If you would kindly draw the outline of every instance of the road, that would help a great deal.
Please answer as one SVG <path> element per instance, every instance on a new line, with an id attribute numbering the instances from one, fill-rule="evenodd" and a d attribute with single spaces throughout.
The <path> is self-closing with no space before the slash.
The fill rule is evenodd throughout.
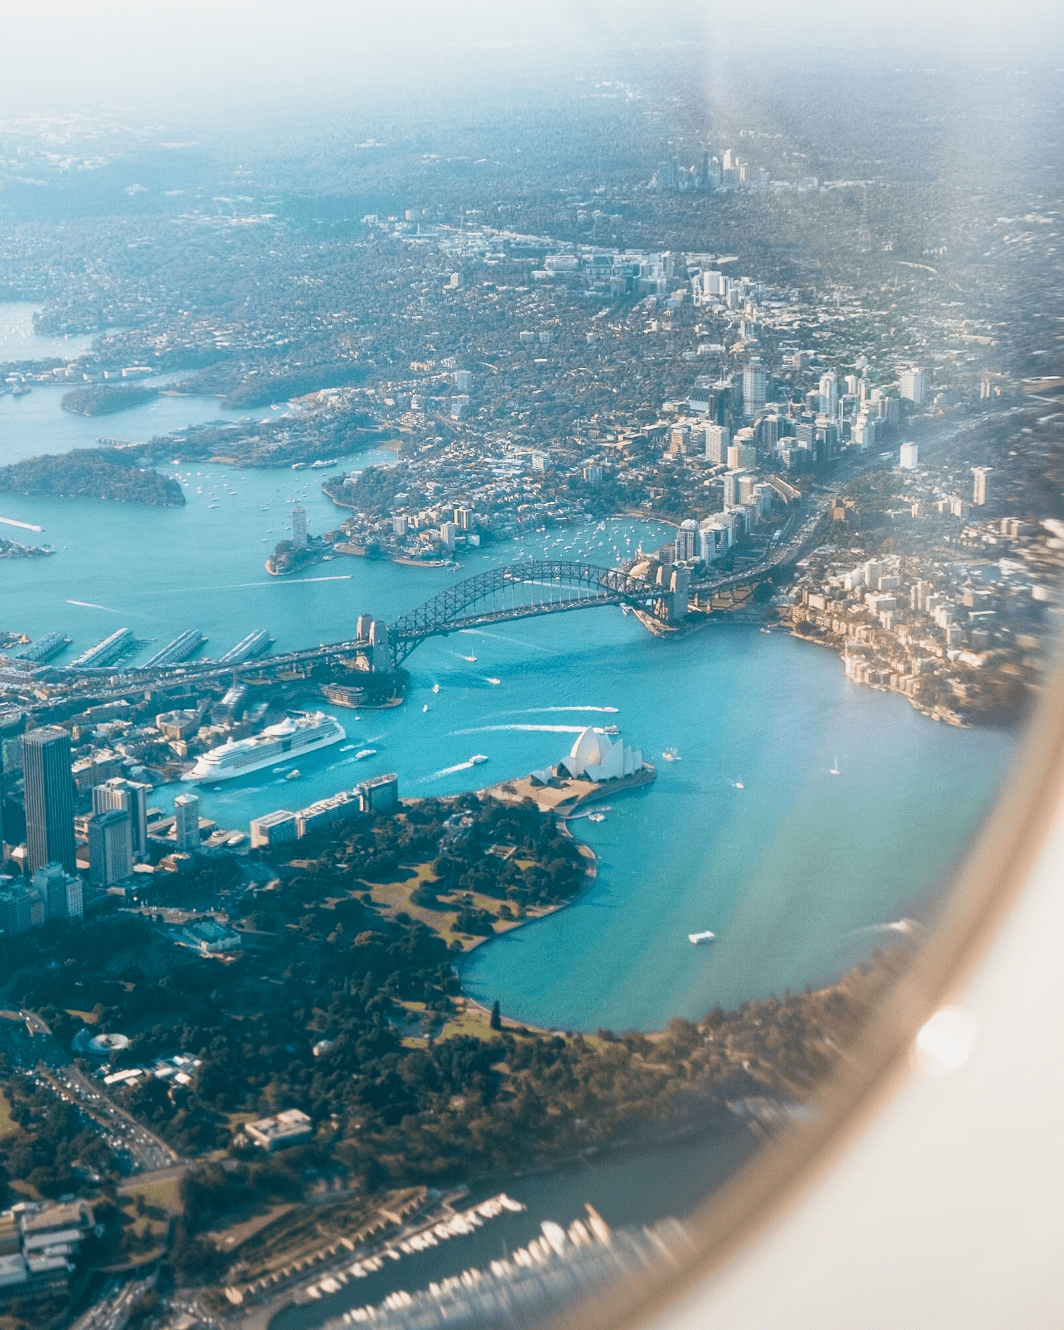
<path id="1" fill-rule="evenodd" d="M 70 1061 L 69 1056 L 54 1038 L 46 1022 L 35 1013 L 23 1009 L 20 1014 L 30 1035 L 28 1048 L 19 1059 L 19 1065 L 35 1068 L 38 1078 L 48 1083 L 61 1098 L 78 1108 L 95 1123 L 112 1149 L 129 1157 L 138 1171 L 154 1172 L 179 1166 L 182 1160 L 166 1143 L 142 1126 L 108 1097 L 99 1084 L 81 1073 Z"/>
<path id="2" fill-rule="evenodd" d="M 100 1299 L 74 1323 L 70 1330 L 121 1330 L 139 1298 L 153 1287 L 155 1277 L 123 1284 L 113 1280 L 105 1286 Z"/>

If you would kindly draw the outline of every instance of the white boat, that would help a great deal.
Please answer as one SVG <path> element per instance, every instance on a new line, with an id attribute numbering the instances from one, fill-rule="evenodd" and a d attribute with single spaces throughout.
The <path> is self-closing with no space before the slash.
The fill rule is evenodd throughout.
<path id="1" fill-rule="evenodd" d="M 733 783 L 733 788 L 741 790 L 745 788 L 741 775 Z"/>
<path id="2" fill-rule="evenodd" d="M 829 773 L 834 776 L 840 775 L 840 772 L 837 754 L 834 759 L 834 764 Z"/>
<path id="3" fill-rule="evenodd" d="M 589 812 L 587 816 L 588 820 L 597 823 L 603 822 L 606 818 L 606 814 L 600 811 Z"/>
<path id="4" fill-rule="evenodd" d="M 235 778 L 307 752 L 327 747 L 346 739 L 345 731 L 334 718 L 321 712 L 292 712 L 279 723 L 269 726 L 257 735 L 241 740 L 230 740 L 200 756 L 192 769 L 182 777 L 185 782 L 222 781 Z"/>
<path id="5" fill-rule="evenodd" d="M 298 768 L 294 768 L 286 774 L 285 779 L 289 781 L 300 778 L 301 773 Z"/>
<path id="6" fill-rule="evenodd" d="M 440 691 L 440 686 L 438 682 L 433 684 L 432 691 L 434 694 L 438 694 Z"/>
<path id="7" fill-rule="evenodd" d="M 486 677 L 489 684 L 497 686 L 502 682 L 499 678 L 490 677 Z"/>
<path id="8" fill-rule="evenodd" d="M 475 655 L 469 655 L 462 658 L 471 663 L 475 663 L 477 659 Z"/>
<path id="9" fill-rule="evenodd" d="M 690 942 L 694 945 L 704 945 L 715 941 L 715 934 L 709 930 L 700 932 L 692 933 L 688 935 Z"/>
<path id="10" fill-rule="evenodd" d="M 428 704 L 424 704 L 423 707 L 423 714 L 428 712 L 429 708 Z"/>
<path id="11" fill-rule="evenodd" d="M 469 760 L 472 765 L 480 764 L 489 760 L 487 755 L 479 754 L 472 756 Z"/>
<path id="12" fill-rule="evenodd" d="M 355 760 L 362 760 L 370 757 L 376 754 L 377 749 L 367 748 L 356 753 Z"/>
<path id="13" fill-rule="evenodd" d="M 356 745 L 353 743 L 342 745 L 339 751 L 343 752 L 352 751 L 356 748 Z"/>
<path id="14" fill-rule="evenodd" d="M 662 755 L 665 761 L 674 762 L 681 760 L 679 753 L 675 748 L 666 748 Z"/>

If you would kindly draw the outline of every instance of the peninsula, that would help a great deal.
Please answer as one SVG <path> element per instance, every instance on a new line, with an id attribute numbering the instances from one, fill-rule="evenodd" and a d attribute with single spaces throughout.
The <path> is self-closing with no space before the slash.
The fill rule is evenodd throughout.
<path id="1" fill-rule="evenodd" d="M 162 507 L 178 507 L 185 505 L 185 498 L 180 485 L 170 477 L 165 477 L 153 469 L 140 467 L 131 452 L 114 448 L 77 449 L 66 454 L 44 455 L 0 468 L 0 492 L 24 495 L 100 499 Z"/>
<path id="2" fill-rule="evenodd" d="M 158 395 L 158 389 L 130 384 L 95 384 L 67 392 L 61 399 L 61 408 L 69 412 L 90 417 L 114 413 L 144 405 Z"/>

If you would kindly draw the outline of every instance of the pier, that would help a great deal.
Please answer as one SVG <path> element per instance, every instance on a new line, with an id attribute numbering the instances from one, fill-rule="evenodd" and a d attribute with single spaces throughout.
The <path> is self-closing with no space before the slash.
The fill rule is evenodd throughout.
<path id="1" fill-rule="evenodd" d="M 258 657 L 265 653 L 273 643 L 273 639 L 266 630 L 258 630 L 249 634 L 220 658 L 217 663 L 221 665 L 235 665 Z"/>
<path id="2" fill-rule="evenodd" d="M 186 630 L 166 646 L 156 653 L 140 667 L 146 669 L 163 667 L 185 661 L 203 645 L 206 640 L 202 633 L 197 630 Z"/>
<path id="3" fill-rule="evenodd" d="M 130 652 L 136 647 L 137 643 L 132 630 L 124 626 L 84 652 L 70 664 L 74 667 L 103 667 L 111 664 Z"/>

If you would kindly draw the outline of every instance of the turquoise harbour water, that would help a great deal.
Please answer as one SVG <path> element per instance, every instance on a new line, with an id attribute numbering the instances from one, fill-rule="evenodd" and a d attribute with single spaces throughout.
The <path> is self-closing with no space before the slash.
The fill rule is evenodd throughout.
<path id="1" fill-rule="evenodd" d="M 952 729 L 928 721 L 900 698 L 849 684 L 836 655 L 784 635 L 721 621 L 679 642 L 656 638 L 614 608 L 600 608 L 431 639 L 409 658 L 413 687 L 406 706 L 386 712 L 335 710 L 356 748 L 378 750 L 368 761 L 334 747 L 303 764 L 296 782 L 268 770 L 201 793 L 204 814 L 245 831 L 250 818 L 279 807 L 298 808 L 376 773 L 397 771 L 402 796 L 450 794 L 525 774 L 564 755 L 583 725 L 611 723 L 659 769 L 654 786 L 613 798 L 605 822 L 573 824 L 599 857 L 598 879 L 570 907 L 478 948 L 462 965 L 467 991 L 514 1017 L 554 1028 L 659 1028 L 673 1015 L 698 1017 L 711 1007 L 827 981 L 895 935 L 884 927 L 904 917 L 927 917 L 1005 778 L 1016 738 L 1002 732 Z M 172 509 L 0 495 L 0 516 L 44 526 L 39 536 L 1 525 L 0 534 L 55 544 L 51 559 L 0 561 L 0 627 L 37 635 L 60 628 L 75 640 L 63 661 L 123 625 L 141 637 L 140 661 L 186 628 L 200 628 L 214 657 L 257 627 L 272 631 L 279 650 L 346 638 L 363 610 L 390 621 L 448 585 L 489 565 L 547 553 L 585 556 L 604 563 L 665 538 L 669 528 L 621 520 L 569 530 L 531 533 L 522 540 L 460 555 L 462 570 L 416 569 L 340 556 L 297 579 L 270 579 L 262 561 L 286 531 L 291 503 L 303 501 L 312 532 L 337 526 L 343 515 L 320 492 L 321 473 L 200 467 L 173 468 L 186 485 L 187 507 Z M 53 452 L 88 443 L 84 426 L 129 439 L 160 431 L 144 408 L 89 423 L 58 409 L 58 389 L 0 401 L 0 460 L 35 455 L 45 434 Z M 221 414 L 211 399 L 164 399 L 168 428 Z M 686 934 L 707 928 L 719 935 L 714 946 L 692 948 Z M 35 402 L 35 430 L 15 429 L 16 412 Z M 151 801 L 167 810 L 180 787 L 157 788 Z M 386 454 L 344 459 L 348 467 L 389 460 Z M 678 749 L 680 762 L 661 760 L 666 747 Z M 487 764 L 469 766 L 474 753 L 488 754 Z"/>

